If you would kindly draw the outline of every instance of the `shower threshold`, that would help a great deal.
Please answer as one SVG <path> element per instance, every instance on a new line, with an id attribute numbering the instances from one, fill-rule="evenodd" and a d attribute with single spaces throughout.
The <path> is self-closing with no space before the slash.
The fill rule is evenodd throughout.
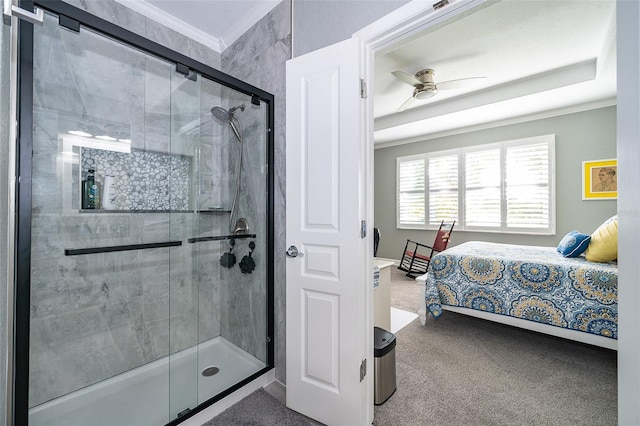
<path id="1" fill-rule="evenodd" d="M 189 408 L 193 408 L 265 367 L 265 363 L 250 355 L 222 337 L 218 336 L 201 344 L 110 378 L 29 409 L 29 426 L 86 425 L 98 426 L 129 425 L 143 425 L 156 426 L 165 424 L 175 418 L 177 414 Z M 206 377 L 201 374 L 203 370 L 214 365 L 220 370 L 213 376 Z"/>

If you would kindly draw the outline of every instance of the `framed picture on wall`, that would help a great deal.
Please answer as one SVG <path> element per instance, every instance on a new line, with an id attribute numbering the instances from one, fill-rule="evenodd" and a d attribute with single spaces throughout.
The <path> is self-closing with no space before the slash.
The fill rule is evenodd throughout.
<path id="1" fill-rule="evenodd" d="M 588 200 L 617 199 L 617 159 L 608 159 L 606 160 L 583 161 L 582 166 L 582 177 L 583 185 L 582 200 Z"/>

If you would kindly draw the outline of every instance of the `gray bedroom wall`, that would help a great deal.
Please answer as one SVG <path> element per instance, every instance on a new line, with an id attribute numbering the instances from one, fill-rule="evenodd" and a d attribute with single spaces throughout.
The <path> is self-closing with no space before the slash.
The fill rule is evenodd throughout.
<path id="1" fill-rule="evenodd" d="M 548 246 L 555 246 L 566 233 L 574 229 L 590 235 L 603 221 L 616 213 L 616 200 L 583 201 L 581 194 L 581 161 L 616 158 L 616 107 L 609 107 L 594 110 L 516 124 L 375 150 L 374 208 L 375 226 L 379 228 L 382 236 L 379 247 L 378 256 L 394 259 L 399 259 L 407 239 L 429 244 L 433 242 L 435 231 L 396 229 L 396 158 L 401 156 L 523 138 L 549 134 L 556 134 L 556 235 L 548 236 L 478 232 L 454 231 L 451 244 L 456 245 L 473 239 L 503 243 Z"/>
<path id="2" fill-rule="evenodd" d="M 275 138 L 275 184 L 274 205 L 275 215 L 274 219 L 275 237 L 274 293 L 275 305 L 275 356 L 276 378 L 284 384 L 286 380 L 285 373 L 285 301 L 286 297 L 284 256 L 278 254 L 285 252 L 285 230 L 286 226 L 285 205 L 285 92 L 286 80 L 285 63 L 291 56 L 291 1 L 285 0 L 264 17 L 222 53 L 222 71 L 271 93 L 275 95 Z"/>
<path id="3" fill-rule="evenodd" d="M 409 0 L 335 0 L 331 1 L 323 0 L 293 0 L 293 56 L 296 57 L 301 55 L 352 37 L 354 33 L 403 5 L 409 2 Z"/>

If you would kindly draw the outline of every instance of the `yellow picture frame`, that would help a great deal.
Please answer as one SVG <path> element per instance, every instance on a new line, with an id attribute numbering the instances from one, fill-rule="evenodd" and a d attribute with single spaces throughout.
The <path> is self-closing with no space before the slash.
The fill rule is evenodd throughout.
<path id="1" fill-rule="evenodd" d="M 583 181 L 582 196 L 582 200 L 602 200 L 617 199 L 617 159 L 605 159 L 607 160 L 582 161 L 582 183 Z"/>

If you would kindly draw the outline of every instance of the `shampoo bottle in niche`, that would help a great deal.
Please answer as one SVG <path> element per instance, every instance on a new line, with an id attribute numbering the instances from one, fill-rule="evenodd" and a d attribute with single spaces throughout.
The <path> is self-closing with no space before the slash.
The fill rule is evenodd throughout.
<path id="1" fill-rule="evenodd" d="M 114 176 L 110 175 L 104 175 L 104 182 L 102 187 L 103 191 L 102 202 L 102 208 L 106 210 L 116 210 L 116 195 L 115 180 Z"/>
<path id="2" fill-rule="evenodd" d="M 100 183 L 95 181 L 95 175 L 94 177 L 95 169 L 89 169 L 86 179 L 82 181 L 82 209 L 95 209 L 100 208 Z"/>

